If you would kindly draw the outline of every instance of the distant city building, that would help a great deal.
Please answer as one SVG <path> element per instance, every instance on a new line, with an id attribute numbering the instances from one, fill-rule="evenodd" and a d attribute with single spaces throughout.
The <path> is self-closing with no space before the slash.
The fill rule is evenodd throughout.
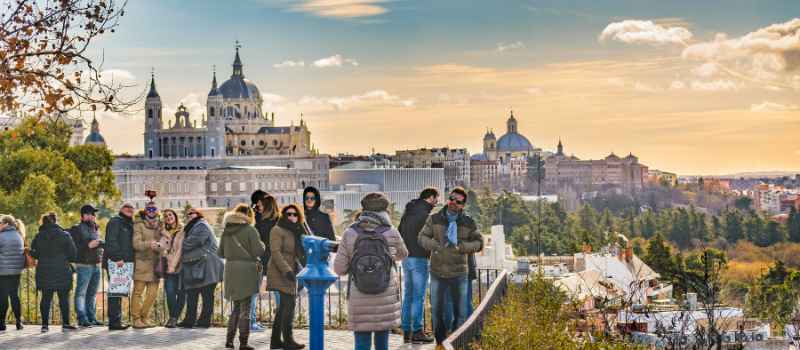
<path id="1" fill-rule="evenodd" d="M 500 160 L 471 160 L 470 167 L 471 185 L 476 189 L 486 185 L 490 186 L 498 182 L 500 171 Z"/>
<path id="2" fill-rule="evenodd" d="M 397 163 L 399 168 L 440 168 L 444 169 L 445 184 L 446 189 L 451 189 L 459 186 L 470 187 L 470 157 L 466 148 L 451 148 L 446 147 L 442 148 L 423 149 L 397 151 L 394 159 Z"/>
<path id="3" fill-rule="evenodd" d="M 93 118 L 91 125 L 91 131 L 89 136 L 85 140 L 84 144 L 91 144 L 100 146 L 107 147 L 106 143 L 104 139 L 99 132 L 99 124 L 95 116 Z"/>
<path id="4" fill-rule="evenodd" d="M 329 166 L 331 169 L 354 162 L 358 162 L 367 161 L 383 164 L 385 160 L 391 161 L 393 157 L 392 155 L 389 155 L 378 153 L 371 155 L 352 155 L 340 153 L 336 156 L 329 156 Z"/>
<path id="5" fill-rule="evenodd" d="M 541 148 L 534 147 L 526 137 L 518 133 L 517 124 L 517 120 L 513 117 L 513 110 L 510 117 L 507 121 L 507 132 L 497 140 L 493 132 L 488 130 L 484 138 L 483 147 L 483 155 L 478 157 L 473 157 L 473 159 L 499 159 L 504 165 L 507 160 L 513 157 L 528 157 L 538 152 L 542 152 Z"/>
<path id="6" fill-rule="evenodd" d="M 56 117 L 56 113 L 48 117 L 49 120 L 61 119 L 71 127 L 73 133 L 69 141 L 70 146 L 82 145 L 84 141 L 84 131 L 85 131 L 83 118 L 73 118 L 63 112 Z M 0 129 L 5 130 L 11 129 L 21 124 L 26 115 L 22 112 L 16 113 L 9 113 L 5 115 L 0 115 Z"/>
<path id="7" fill-rule="evenodd" d="M 677 174 L 673 173 L 661 171 L 657 169 L 648 169 L 648 175 L 651 181 L 654 180 L 656 181 L 665 180 L 671 185 L 677 185 Z"/>
<path id="8" fill-rule="evenodd" d="M 592 185 L 607 188 L 615 188 L 622 193 L 630 196 L 635 191 L 640 191 L 645 183 L 649 183 L 648 166 L 638 163 L 638 158 L 631 154 L 625 157 L 621 158 L 613 153 L 601 160 L 581 160 L 573 155 L 569 156 L 564 154 L 562 144 L 559 140 L 558 152 L 554 155 L 545 159 L 545 166 L 546 184 L 549 191 L 558 191 L 563 185 Z"/>

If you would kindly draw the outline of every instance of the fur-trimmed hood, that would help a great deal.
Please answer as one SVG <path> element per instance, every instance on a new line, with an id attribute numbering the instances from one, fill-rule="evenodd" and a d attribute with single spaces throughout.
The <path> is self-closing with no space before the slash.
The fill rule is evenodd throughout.
<path id="1" fill-rule="evenodd" d="M 142 209 L 137 210 L 133 216 L 133 224 L 137 224 L 142 222 L 146 220 L 146 209 L 142 208 Z M 159 222 L 163 222 L 161 212 L 157 212 L 157 217 Z"/>
<path id="2" fill-rule="evenodd" d="M 249 217 L 245 214 L 237 212 L 229 212 L 225 214 L 222 225 L 223 227 L 227 227 L 230 224 L 240 224 L 238 225 L 244 224 L 255 225 L 255 220 Z"/>

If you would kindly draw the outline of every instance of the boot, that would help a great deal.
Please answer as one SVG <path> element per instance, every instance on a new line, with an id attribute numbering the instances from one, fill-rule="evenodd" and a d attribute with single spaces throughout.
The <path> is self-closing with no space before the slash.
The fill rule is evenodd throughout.
<path id="1" fill-rule="evenodd" d="M 239 339 L 240 343 L 239 350 L 254 350 L 254 348 L 248 345 L 248 343 L 250 332 L 250 318 L 249 317 L 245 318 L 239 318 Z"/>
<path id="2" fill-rule="evenodd" d="M 142 321 L 137 319 L 133 323 L 133 328 L 137 329 L 141 329 L 148 328 Z"/>
<path id="3" fill-rule="evenodd" d="M 5 331 L 6 329 L 5 319 L 4 318 L 0 320 L 0 331 Z"/>
<path id="4" fill-rule="evenodd" d="M 419 330 L 413 333 L 413 334 L 411 338 L 411 342 L 414 344 L 431 343 L 435 340 L 433 339 L 435 338 L 429 337 L 424 334 L 422 329 Z"/>
<path id="5" fill-rule="evenodd" d="M 168 321 L 165 325 L 165 328 L 175 328 L 177 324 L 177 319 L 173 317 L 170 317 Z"/>
<path id="6" fill-rule="evenodd" d="M 16 318 L 16 329 L 18 330 L 22 330 L 24 328 L 22 318 Z"/>
<path id="7" fill-rule="evenodd" d="M 141 323 L 142 323 L 148 328 L 152 328 L 156 327 L 156 326 L 150 323 L 149 323 L 147 319 L 143 318 L 142 320 L 141 318 Z"/>
<path id="8" fill-rule="evenodd" d="M 274 322 L 272 326 L 272 333 L 270 341 L 270 349 L 281 349 L 283 348 L 283 344 L 281 340 L 281 328 L 280 323 L 276 322 Z"/>
<path id="9" fill-rule="evenodd" d="M 305 348 L 305 345 L 296 343 L 293 337 L 293 328 L 289 325 L 282 330 L 284 340 L 283 343 L 283 350 L 294 349 L 301 349 Z"/>
<path id="10" fill-rule="evenodd" d="M 225 345 L 226 349 L 234 349 L 234 338 L 236 334 L 239 321 L 238 315 L 229 317 L 227 328 L 226 341 Z"/>
<path id="11" fill-rule="evenodd" d="M 406 343 L 411 343 L 412 341 L 412 336 L 413 332 L 411 331 L 404 331 L 403 337 L 404 335 L 403 342 Z"/>

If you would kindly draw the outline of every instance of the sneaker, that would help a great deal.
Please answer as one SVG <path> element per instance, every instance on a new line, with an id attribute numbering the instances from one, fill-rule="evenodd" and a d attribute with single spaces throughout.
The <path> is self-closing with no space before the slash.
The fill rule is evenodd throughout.
<path id="1" fill-rule="evenodd" d="M 93 324 L 87 321 L 79 321 L 78 324 L 79 327 L 84 328 L 91 328 Z"/>
<path id="2" fill-rule="evenodd" d="M 49 331 L 49 329 L 48 325 L 43 325 L 40 332 L 45 333 Z"/>
<path id="3" fill-rule="evenodd" d="M 426 336 L 422 330 L 421 329 L 415 332 L 414 332 L 411 338 L 411 342 L 414 344 L 431 343 L 434 341 L 434 338 Z"/>
<path id="4" fill-rule="evenodd" d="M 403 331 L 403 342 L 406 343 L 411 343 L 412 341 L 412 336 L 413 332 L 411 331 Z"/>
<path id="5" fill-rule="evenodd" d="M 94 319 L 96 320 L 94 320 L 90 322 L 92 326 L 104 327 L 105 325 L 104 323 L 100 322 L 101 321 Z"/>
<path id="6" fill-rule="evenodd" d="M 263 326 L 257 323 L 251 323 L 250 328 L 251 332 L 262 332 L 266 330 L 267 329 Z"/>
<path id="7" fill-rule="evenodd" d="M 70 324 L 65 324 L 63 325 L 62 326 L 62 331 L 75 330 L 79 329 L 75 326 Z"/>

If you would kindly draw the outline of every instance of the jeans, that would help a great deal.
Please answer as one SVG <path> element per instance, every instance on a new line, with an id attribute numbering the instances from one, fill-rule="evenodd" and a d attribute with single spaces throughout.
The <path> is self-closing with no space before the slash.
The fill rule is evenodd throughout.
<path id="1" fill-rule="evenodd" d="M 57 293 L 58 297 L 58 302 L 62 319 L 62 325 L 70 325 L 70 297 L 69 299 L 70 289 L 63 289 L 61 290 L 42 290 L 42 298 L 40 304 L 40 310 L 42 317 L 42 325 L 49 325 L 49 317 L 50 309 L 54 293 Z"/>
<path id="2" fill-rule="evenodd" d="M 447 328 L 445 318 L 445 311 L 446 307 L 444 301 L 445 293 L 450 294 L 453 303 L 453 327 L 457 329 L 465 322 L 466 316 L 466 311 L 468 276 L 463 276 L 448 278 L 441 278 L 431 275 L 431 312 L 433 317 L 434 335 L 437 344 L 442 344 L 447 335 Z M 449 286 L 449 293 L 447 289 Z"/>
<path id="3" fill-rule="evenodd" d="M 404 296 L 402 310 L 402 330 L 406 332 L 411 331 L 417 332 L 423 328 L 423 317 L 426 295 L 430 279 L 429 270 L 429 259 L 421 258 L 406 258 L 402 263 L 404 274 Z"/>
<path id="4" fill-rule="evenodd" d="M 76 267 L 77 280 L 73 303 L 78 322 L 86 321 L 91 322 L 97 321 L 95 314 L 95 307 L 96 297 L 102 273 L 100 266 L 96 267 Z"/>
<path id="5" fill-rule="evenodd" d="M 214 294 L 216 287 L 218 283 L 214 283 L 209 285 L 193 289 L 186 289 L 187 299 L 187 307 L 185 316 L 182 323 L 188 325 L 206 327 L 210 326 L 215 301 Z M 203 305 L 199 317 L 197 317 L 197 312 L 199 301 L 199 299 L 202 295 Z"/>
<path id="6" fill-rule="evenodd" d="M 355 350 L 371 350 L 373 343 L 373 333 L 374 335 L 374 350 L 388 350 L 388 343 L 390 331 L 385 329 L 385 331 L 365 332 L 354 332 L 355 340 Z"/>
<path id="7" fill-rule="evenodd" d="M 458 328 L 453 325 L 453 310 L 452 299 L 449 292 L 449 287 L 448 287 L 444 297 L 445 305 L 445 325 L 448 330 L 454 330 Z M 473 314 L 474 310 L 474 306 L 472 302 L 472 284 L 469 280 L 467 290 L 467 298 L 466 313 L 465 320 Z"/>
<path id="8" fill-rule="evenodd" d="M 7 276 L 0 276 L 0 318 L 5 319 L 9 305 L 9 298 L 12 310 L 16 319 L 20 319 L 22 317 L 21 312 L 21 304 L 19 296 L 19 287 L 21 275 L 9 275 Z"/>
<path id="9" fill-rule="evenodd" d="M 164 283 L 165 298 L 170 317 L 172 318 L 179 319 L 185 307 L 187 298 L 185 290 L 180 290 L 180 274 L 165 274 Z"/>
<path id="10" fill-rule="evenodd" d="M 259 293 L 255 294 L 252 297 L 251 304 L 251 310 L 250 315 L 251 323 L 258 323 L 259 320 L 257 319 L 255 314 L 257 302 L 257 298 L 260 294 L 261 289 L 263 281 L 264 281 L 264 276 L 261 274 L 259 274 L 259 280 L 258 287 Z"/>

